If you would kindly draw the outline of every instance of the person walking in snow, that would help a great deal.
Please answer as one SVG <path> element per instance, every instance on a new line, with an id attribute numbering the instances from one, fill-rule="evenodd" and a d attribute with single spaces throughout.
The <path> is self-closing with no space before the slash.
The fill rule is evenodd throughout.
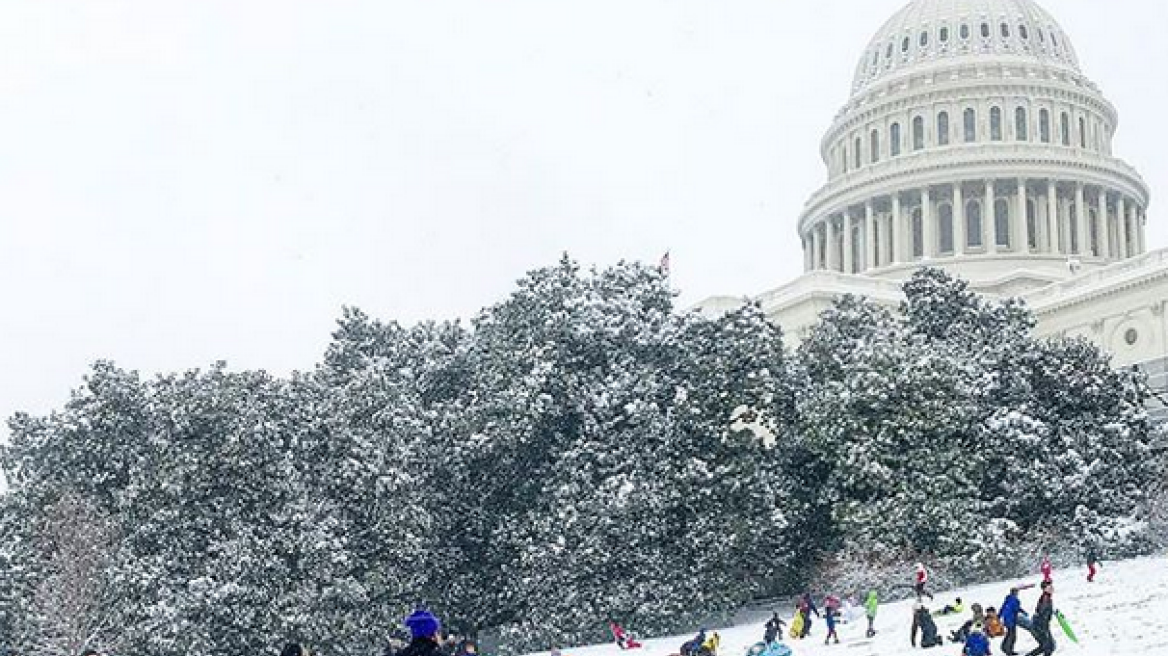
<path id="1" fill-rule="evenodd" d="M 425 608 L 418 608 L 412 614 L 405 618 L 404 622 L 411 635 L 411 641 L 397 656 L 438 656 L 442 655 L 441 646 L 442 639 L 441 632 L 441 621 Z"/>
<path id="2" fill-rule="evenodd" d="M 821 617 L 818 609 L 813 602 L 810 592 L 806 592 L 803 596 L 800 602 L 800 608 L 803 615 L 803 626 L 800 638 L 804 638 L 810 635 L 810 631 L 812 624 L 811 613 L 814 613 L 817 617 Z"/>
<path id="3" fill-rule="evenodd" d="M 875 636 L 876 632 L 874 628 L 874 622 L 877 614 L 878 604 L 878 598 L 876 590 L 872 588 L 869 592 L 865 602 L 865 612 L 868 625 L 866 633 L 867 638 L 871 638 Z"/>
<path id="4" fill-rule="evenodd" d="M 776 640 L 784 629 L 785 623 L 779 616 L 776 610 L 772 617 L 765 623 L 764 638 L 764 642 L 768 645 Z"/>
<path id="5" fill-rule="evenodd" d="M 839 644 L 839 637 L 836 628 L 836 623 L 839 616 L 839 611 L 837 607 L 830 605 L 825 605 L 824 619 L 828 630 L 824 645 L 829 644 L 833 636 L 836 644 Z"/>
<path id="6" fill-rule="evenodd" d="M 1095 576 L 1097 572 L 1098 558 L 1097 552 L 1094 546 L 1088 548 L 1086 557 L 1088 570 L 1087 582 L 1093 582 Z"/>
<path id="7" fill-rule="evenodd" d="M 1043 576 L 1043 581 L 1048 582 L 1052 581 L 1052 566 L 1049 555 L 1044 555 L 1040 565 L 1040 570 Z"/>
<path id="8" fill-rule="evenodd" d="M 928 573 L 923 563 L 918 562 L 915 567 L 914 582 L 914 589 L 919 603 L 922 597 L 927 595 L 931 602 L 934 596 L 925 589 L 928 581 Z"/>
<path id="9" fill-rule="evenodd" d="M 1006 631 L 1005 636 L 1001 644 L 1001 650 L 1007 656 L 1016 656 L 1015 647 L 1018 624 L 1018 616 L 1021 609 L 1021 604 L 1018 594 L 1018 588 L 1014 587 L 1010 589 L 1009 593 L 1003 602 L 998 613 L 999 618 Z"/>
<path id="10" fill-rule="evenodd" d="M 1051 656 L 1056 648 L 1050 626 L 1053 614 L 1053 582 L 1045 581 L 1041 586 L 1042 594 L 1036 606 L 1035 611 L 1031 619 L 1031 633 L 1038 642 L 1038 646 L 1026 655 L 1029 656 Z"/>

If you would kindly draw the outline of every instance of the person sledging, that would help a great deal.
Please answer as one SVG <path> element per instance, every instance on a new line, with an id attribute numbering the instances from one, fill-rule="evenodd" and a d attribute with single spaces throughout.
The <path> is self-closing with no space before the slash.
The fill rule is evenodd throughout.
<path id="1" fill-rule="evenodd" d="M 640 648 L 641 644 L 623 627 L 614 620 L 610 620 L 609 623 L 613 637 L 618 647 L 623 650 Z"/>

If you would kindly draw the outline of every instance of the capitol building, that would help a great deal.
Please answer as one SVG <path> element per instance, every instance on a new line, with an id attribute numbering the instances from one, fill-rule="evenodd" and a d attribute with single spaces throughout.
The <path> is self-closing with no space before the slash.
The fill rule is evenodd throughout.
<path id="1" fill-rule="evenodd" d="M 1073 43 L 1054 18 L 1032 0 L 915 0 L 888 20 L 861 53 L 847 101 L 821 141 L 821 155 L 828 181 L 808 199 L 798 222 L 806 272 L 799 279 L 754 298 L 794 341 L 800 339 L 838 295 L 850 293 L 893 305 L 901 300 L 900 284 L 921 266 L 937 266 L 968 281 L 973 289 L 991 297 L 1022 297 L 1038 317 L 1038 334 L 1088 338 L 1112 353 L 1116 366 L 1143 365 L 1161 385 L 1168 348 L 1168 251 L 1148 251 L 1145 233 L 1151 193 L 1138 172 L 1112 151 L 1118 112 L 1080 68 Z M 700 304 L 704 310 L 717 313 L 742 301 L 718 296 Z"/>

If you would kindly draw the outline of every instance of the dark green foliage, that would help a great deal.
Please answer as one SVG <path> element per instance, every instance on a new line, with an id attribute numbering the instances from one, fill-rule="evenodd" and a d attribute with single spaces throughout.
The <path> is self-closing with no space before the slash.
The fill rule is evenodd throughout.
<path id="1" fill-rule="evenodd" d="M 100 644 L 134 655 L 273 653 L 287 639 L 339 656 L 376 653 L 411 606 L 425 602 L 452 627 L 501 635 L 511 649 L 530 649 L 606 638 L 609 617 L 644 635 L 675 630 L 753 599 L 797 591 L 821 565 L 839 574 L 853 559 L 874 557 L 886 571 L 902 559 L 929 556 L 970 577 L 1004 571 L 1026 540 L 1072 540 L 1109 547 L 1141 544 L 1150 486 L 1165 470 L 1142 408 L 1146 387 L 1137 374 L 1112 370 L 1106 358 L 1086 342 L 1034 340 L 1032 316 L 1018 303 L 988 303 L 938 271 L 924 270 L 908 282 L 900 315 L 857 298 L 840 299 L 792 356 L 782 346 L 781 333 L 754 304 L 714 319 L 676 312 L 668 285 L 658 271 L 630 263 L 584 273 L 568 258 L 524 277 L 510 296 L 464 324 L 427 322 L 409 328 L 346 309 L 318 368 L 283 379 L 224 367 L 144 379 L 99 362 L 64 409 L 45 417 L 15 416 L 12 445 L 1 453 L 11 493 L 0 499 L 0 526 L 11 538 L 0 545 L 0 634 L 32 640 L 71 552 L 47 549 L 47 528 L 62 500 L 78 499 L 90 527 L 112 543 L 92 584 L 120 630 Z"/>

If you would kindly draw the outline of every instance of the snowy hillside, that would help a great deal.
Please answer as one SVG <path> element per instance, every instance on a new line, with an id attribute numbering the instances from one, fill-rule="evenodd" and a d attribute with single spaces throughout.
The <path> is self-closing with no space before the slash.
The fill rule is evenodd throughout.
<path id="1" fill-rule="evenodd" d="M 1089 656 L 1168 656 L 1168 559 L 1162 557 L 1104 563 L 1094 583 L 1085 582 L 1085 568 L 1054 571 L 1055 606 L 1065 614 L 1081 640 L 1077 645 L 1068 640 L 1056 624 L 1052 626 L 1058 648 L 1056 653 Z M 840 625 L 841 644 L 824 646 L 825 625 L 817 619 L 810 638 L 802 641 L 785 640 L 797 656 L 895 656 L 914 653 L 955 656 L 961 653 L 960 645 L 947 642 L 944 646 L 927 650 L 913 649 L 909 641 L 912 601 L 901 601 L 880 606 L 876 622 L 877 636 L 871 640 L 864 638 L 864 621 Z M 666 656 L 677 653 L 679 646 L 693 635 L 644 640 L 643 649 L 624 653 L 614 645 L 599 645 L 561 650 L 565 656 Z M 931 608 L 939 608 L 959 596 L 968 608 L 972 602 L 999 608 L 1011 585 L 1030 581 L 996 583 L 937 593 Z M 762 639 L 763 626 L 761 622 L 718 630 L 722 639 L 720 656 L 743 656 L 750 645 Z M 936 617 L 939 629 L 945 637 L 969 616 L 967 611 L 963 616 Z M 1039 594 L 1036 588 L 1022 591 L 1023 608 L 1031 612 Z M 1017 648 L 1023 655 L 1036 644 L 1025 631 L 1020 631 Z M 779 609 L 784 620 L 790 622 L 790 609 Z M 994 654 L 1001 654 L 998 639 L 994 643 Z"/>

